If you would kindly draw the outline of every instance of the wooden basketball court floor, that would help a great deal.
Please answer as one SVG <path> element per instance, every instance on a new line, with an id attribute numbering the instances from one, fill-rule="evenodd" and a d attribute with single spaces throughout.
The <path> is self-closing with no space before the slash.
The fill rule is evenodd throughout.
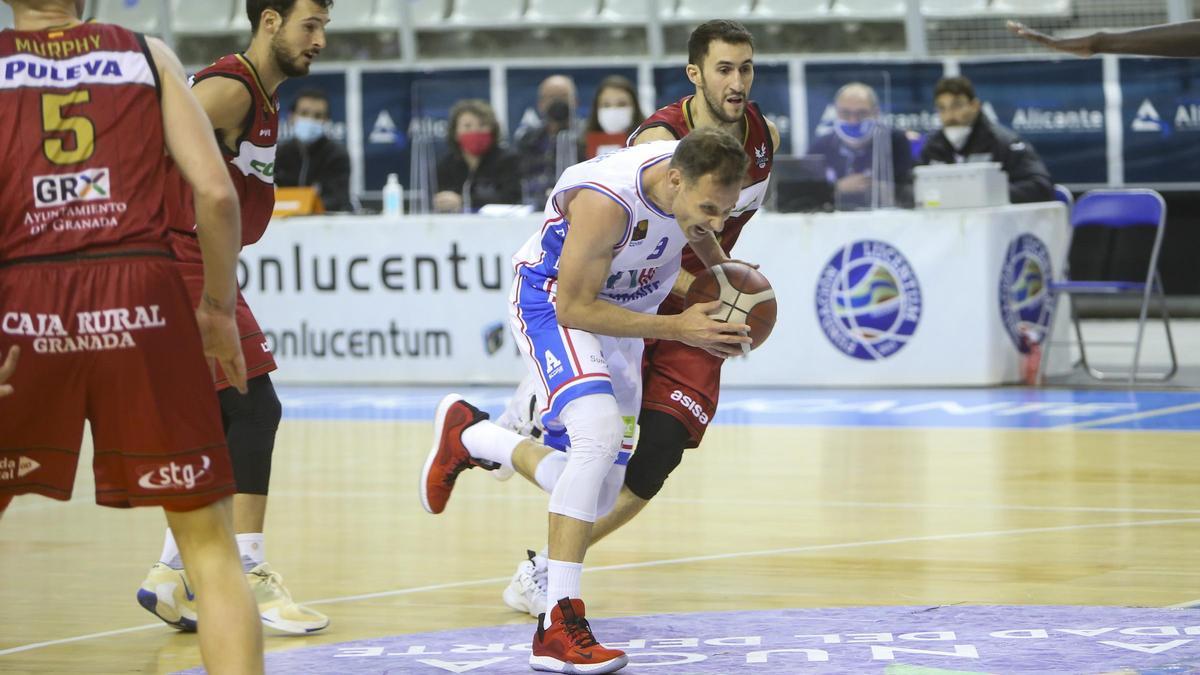
<path id="1" fill-rule="evenodd" d="M 1200 401 L 1198 393 L 997 389 L 906 391 L 732 391 L 702 448 L 690 452 L 659 498 L 637 520 L 590 551 L 582 588 L 592 617 L 750 609 L 956 604 L 1177 606 L 1196 602 L 1200 595 Z M 430 438 L 430 415 L 442 391 L 433 389 L 329 389 L 280 387 L 287 414 L 278 436 L 267 530 L 268 558 L 296 597 L 331 615 L 330 629 L 307 637 L 267 634 L 268 652 L 418 632 L 533 622 L 503 606 L 499 595 L 526 550 L 544 545 L 546 497 L 519 477 L 501 484 L 478 470 L 464 474 L 446 513 L 431 517 L 420 508 L 414 487 Z M 0 523 L 0 673 L 165 673 L 199 666 L 197 641 L 160 624 L 135 602 L 135 590 L 159 551 L 164 520 L 157 510 L 116 511 L 93 506 L 87 450 L 73 501 L 62 503 L 35 497 L 19 498 Z M 463 392 L 495 412 L 508 390 L 491 388 Z"/>

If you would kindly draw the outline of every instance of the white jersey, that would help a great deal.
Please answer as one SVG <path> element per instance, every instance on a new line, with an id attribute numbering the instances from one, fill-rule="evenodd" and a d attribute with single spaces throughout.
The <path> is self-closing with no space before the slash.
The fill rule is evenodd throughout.
<path id="1" fill-rule="evenodd" d="M 653 313 L 670 292 L 680 268 L 681 256 L 688 239 L 674 217 L 663 212 L 645 194 L 642 178 L 646 169 L 670 161 L 678 141 L 661 141 L 626 148 L 568 168 L 559 179 L 546 205 L 544 226 L 514 256 L 513 261 L 524 287 L 516 299 L 520 304 L 552 302 L 556 293 L 559 259 L 570 225 L 566 217 L 564 204 L 569 196 L 583 189 L 594 190 L 615 201 L 626 214 L 625 233 L 615 247 L 609 275 L 600 294 L 600 298 L 633 311 Z"/>

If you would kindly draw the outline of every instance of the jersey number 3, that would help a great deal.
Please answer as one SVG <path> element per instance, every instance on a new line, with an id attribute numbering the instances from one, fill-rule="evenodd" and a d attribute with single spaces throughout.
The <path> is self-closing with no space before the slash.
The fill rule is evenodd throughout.
<path id="1" fill-rule="evenodd" d="M 647 257 L 647 260 L 656 260 L 662 257 L 669 242 L 670 241 L 668 237 L 663 237 L 660 241 L 652 253 L 652 254 Z"/>
<path id="2" fill-rule="evenodd" d="M 54 135 L 46 138 L 43 143 L 44 156 L 54 165 L 71 165 L 85 162 L 94 155 L 96 130 L 93 121 L 82 115 L 65 115 L 66 108 L 90 102 L 90 90 L 81 90 L 63 94 L 46 93 L 42 95 L 42 117 L 44 133 Z M 70 134 L 72 142 L 68 144 L 66 134 Z"/>

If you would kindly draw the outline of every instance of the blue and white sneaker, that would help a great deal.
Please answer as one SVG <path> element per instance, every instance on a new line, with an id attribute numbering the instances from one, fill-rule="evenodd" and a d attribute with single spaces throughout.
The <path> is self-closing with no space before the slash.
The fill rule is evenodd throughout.
<path id="1" fill-rule="evenodd" d="M 197 619 L 195 597 L 184 571 L 174 569 L 163 563 L 159 562 L 153 565 L 137 593 L 137 599 L 140 605 L 169 625 L 181 631 L 194 632 L 197 628 Z"/>

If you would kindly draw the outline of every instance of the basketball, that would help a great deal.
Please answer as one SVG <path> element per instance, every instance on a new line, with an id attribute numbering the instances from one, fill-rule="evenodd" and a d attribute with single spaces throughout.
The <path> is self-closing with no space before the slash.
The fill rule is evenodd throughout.
<path id="1" fill-rule="evenodd" d="M 685 301 L 685 306 L 719 300 L 724 304 L 717 313 L 711 315 L 714 319 L 729 323 L 744 323 L 750 326 L 753 345 L 742 345 L 745 352 L 756 349 L 766 342 L 775 324 L 777 312 L 777 304 L 773 288 L 765 276 L 753 267 L 739 262 L 726 262 L 698 274 L 689 289 Z"/>

